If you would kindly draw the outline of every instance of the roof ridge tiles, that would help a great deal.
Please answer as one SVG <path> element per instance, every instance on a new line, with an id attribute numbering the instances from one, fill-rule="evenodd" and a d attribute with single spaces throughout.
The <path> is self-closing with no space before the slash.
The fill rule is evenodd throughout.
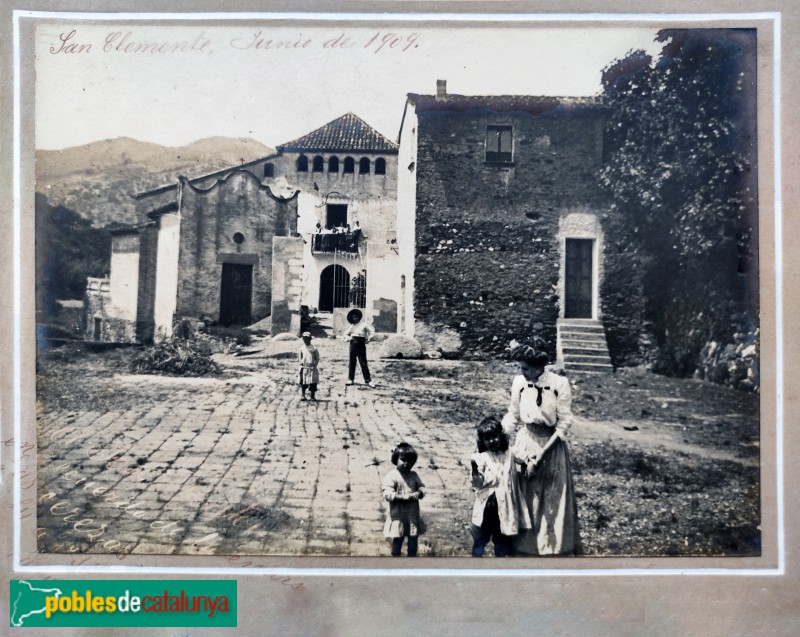
<path id="1" fill-rule="evenodd" d="M 331 121 L 303 136 L 277 146 L 277 150 L 360 151 L 396 152 L 398 146 L 373 128 L 353 112 L 349 112 Z"/>

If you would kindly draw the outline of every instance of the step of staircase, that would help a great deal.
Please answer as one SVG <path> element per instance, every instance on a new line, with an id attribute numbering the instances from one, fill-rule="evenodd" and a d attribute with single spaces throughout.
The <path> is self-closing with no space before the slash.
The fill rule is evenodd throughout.
<path id="1" fill-rule="evenodd" d="M 567 372 L 579 372 L 602 373 L 608 373 L 613 372 L 613 367 L 609 365 L 601 365 L 582 363 L 569 363 L 564 365 Z"/>
<path id="2" fill-rule="evenodd" d="M 609 372 L 613 370 L 603 327 L 600 322 L 588 319 L 560 319 L 557 328 L 558 355 L 559 361 L 567 371 L 596 372 Z"/>
<path id="3" fill-rule="evenodd" d="M 607 352 L 603 352 L 602 350 L 584 350 L 579 353 L 570 353 L 568 356 L 565 351 L 565 358 L 569 360 L 572 363 L 582 364 L 584 363 L 588 364 L 611 365 L 610 357 Z"/>
<path id="4" fill-rule="evenodd" d="M 600 322 L 593 319 L 559 319 L 559 326 L 564 329 L 576 331 L 604 331 L 602 324 Z"/>
<path id="5" fill-rule="evenodd" d="M 589 341 L 594 340 L 605 341 L 606 337 L 605 332 L 601 329 L 578 328 L 566 327 L 561 328 L 561 334 L 568 335 L 572 338 Z"/>

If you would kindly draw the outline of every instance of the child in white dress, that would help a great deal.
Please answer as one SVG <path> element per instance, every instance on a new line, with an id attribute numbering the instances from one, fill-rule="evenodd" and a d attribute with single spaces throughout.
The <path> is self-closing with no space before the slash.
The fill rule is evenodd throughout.
<path id="1" fill-rule="evenodd" d="M 391 540 L 391 556 L 400 557 L 404 537 L 408 538 L 407 553 L 409 557 L 416 557 L 418 548 L 418 536 L 425 533 L 426 527 L 420 515 L 419 500 L 425 496 L 424 485 L 418 475 L 412 468 L 417 460 L 417 453 L 409 443 L 400 443 L 393 451 L 391 459 L 396 468 L 386 475 L 382 484 L 383 497 L 390 504 L 383 535 Z"/>
<path id="2" fill-rule="evenodd" d="M 298 359 L 300 366 L 300 374 L 301 400 L 306 401 L 306 391 L 310 389 L 310 396 L 312 401 L 316 401 L 316 393 L 319 381 L 319 375 L 318 366 L 320 358 L 319 351 L 311 343 L 312 337 L 309 332 L 304 332 L 301 337 L 303 343 L 298 354 Z"/>
<path id="3" fill-rule="evenodd" d="M 471 523 L 471 532 L 473 539 L 472 557 L 482 557 L 489 542 L 493 543 L 495 557 L 505 557 L 511 555 L 513 538 L 522 529 L 530 528 L 531 524 L 527 509 L 523 505 L 515 463 L 514 456 L 499 420 L 494 417 L 486 417 L 479 425 L 477 431 L 477 442 L 478 452 L 471 456 L 471 471 L 472 483 L 476 490 L 476 498 L 473 508 Z"/>

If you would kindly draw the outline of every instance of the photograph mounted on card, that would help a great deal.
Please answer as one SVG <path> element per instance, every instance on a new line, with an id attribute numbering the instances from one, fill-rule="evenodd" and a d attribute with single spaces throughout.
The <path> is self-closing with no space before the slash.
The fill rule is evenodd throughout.
<path id="1" fill-rule="evenodd" d="M 740 558 L 715 564 L 752 566 L 775 555 L 775 511 L 762 509 L 762 497 L 775 492 L 772 388 L 762 388 L 759 373 L 775 354 L 761 343 L 760 323 L 773 312 L 762 282 L 773 198 L 758 142 L 772 127 L 769 111 L 758 110 L 773 88 L 755 69 L 772 55 L 771 22 L 588 21 L 395 19 L 201 16 L 179 22 L 132 15 L 76 19 L 43 15 L 24 19 L 23 98 L 32 100 L 21 156 L 36 157 L 23 180 L 23 226 L 35 230 L 35 463 L 35 552 L 49 555 L 454 558 L 509 556 L 491 567 L 527 568 L 538 555 L 573 557 L 549 565 L 582 568 L 586 557 Z M 416 567 L 474 565 L 474 560 L 417 560 Z"/>

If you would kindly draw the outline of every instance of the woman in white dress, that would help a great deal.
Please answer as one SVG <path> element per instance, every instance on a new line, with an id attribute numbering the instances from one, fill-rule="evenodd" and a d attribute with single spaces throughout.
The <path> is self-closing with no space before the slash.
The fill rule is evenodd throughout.
<path id="1" fill-rule="evenodd" d="M 536 339 L 533 346 L 521 345 L 512 350 L 511 358 L 518 363 L 519 374 L 513 378 L 509 408 L 502 422 L 504 431 L 514 439 L 513 452 L 522 473 L 521 480 L 522 493 L 532 524 L 531 530 L 521 529 L 514 541 L 515 555 L 574 555 L 580 553 L 580 540 L 576 504 L 567 436 L 572 420 L 570 383 L 566 378 L 545 369 L 548 359 L 542 339 Z"/>

